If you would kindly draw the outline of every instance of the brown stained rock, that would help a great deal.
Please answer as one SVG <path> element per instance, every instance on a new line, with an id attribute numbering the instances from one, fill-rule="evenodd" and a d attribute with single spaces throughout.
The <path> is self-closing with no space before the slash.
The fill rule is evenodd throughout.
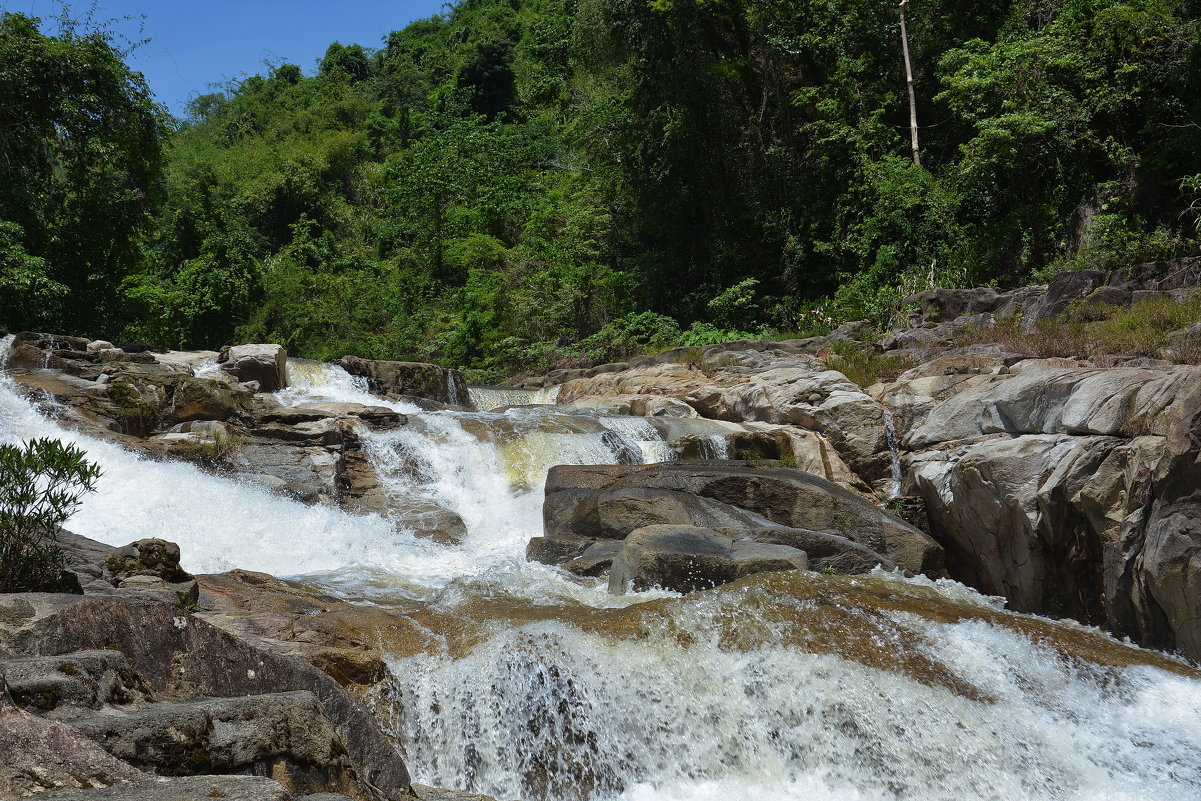
<path id="1" fill-rule="evenodd" d="M 75 728 L 60 722 L 44 719 L 17 708 L 9 694 L 4 678 L 0 675 L 0 798 L 14 799 L 57 788 L 99 787 L 145 778 L 141 772 L 109 754 Z"/>
<path id="2" fill-rule="evenodd" d="M 215 626 L 272 653 L 299 657 L 317 666 L 348 688 L 360 694 L 387 675 L 380 648 L 397 628 L 396 618 L 380 607 L 357 606 L 309 588 L 288 584 L 267 574 L 235 569 L 226 573 L 199 577 L 203 611 L 198 616 Z M 407 628 L 402 628 L 399 636 L 407 636 Z"/>
<path id="3" fill-rule="evenodd" d="M 74 596 L 40 593 L 0 596 L 0 657 L 52 655 L 100 648 L 115 649 L 124 654 L 135 671 L 147 681 L 160 700 L 187 700 L 204 696 L 229 697 L 310 689 L 316 695 L 346 747 L 360 778 L 379 789 L 381 797 L 401 798 L 407 795 L 409 780 L 405 764 L 370 712 L 330 676 L 305 661 L 264 651 L 172 606 L 136 595 Z"/>

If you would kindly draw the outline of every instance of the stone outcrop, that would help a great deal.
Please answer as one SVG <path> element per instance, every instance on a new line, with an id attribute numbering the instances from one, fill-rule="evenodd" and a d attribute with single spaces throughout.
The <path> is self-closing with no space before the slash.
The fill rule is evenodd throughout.
<path id="1" fill-rule="evenodd" d="M 408 775 L 403 762 L 370 713 L 331 677 L 305 661 L 264 651 L 215 628 L 191 614 L 142 592 L 117 590 L 111 594 L 78 596 L 40 593 L 0 596 L 0 664 L 20 677 L 20 697 L 29 700 L 29 708 L 72 721 L 123 757 L 130 748 L 144 759 L 150 745 L 128 745 L 142 735 L 159 738 L 164 748 L 180 740 L 171 727 L 190 732 L 184 740 L 205 753 L 189 751 L 197 774 L 229 764 L 235 750 L 247 770 L 276 764 L 272 774 L 310 792 L 322 786 L 360 798 L 401 798 L 408 790 Z M 320 735 L 314 742 L 271 740 L 270 731 L 291 729 Z M 187 773 L 188 769 L 166 758 L 161 766 L 138 762 L 143 768 Z M 250 732 L 232 736 L 233 720 L 259 719 Z M 128 723 L 128 734 L 97 734 L 120 719 Z M 151 726 L 149 717 L 167 713 L 167 719 Z M 194 705 L 186 709 L 164 706 L 165 702 Z M 230 725 L 217 723 L 229 714 Z M 317 716 L 329 720 L 319 726 Z"/>
<path id="2" fill-rule="evenodd" d="M 352 375 L 361 376 L 367 379 L 369 388 L 373 393 L 392 399 L 422 399 L 452 406 L 470 406 L 470 399 L 465 378 L 460 371 L 435 365 L 409 362 L 372 360 L 347 355 L 337 363 Z"/>
<path id="3" fill-rule="evenodd" d="M 927 535 L 845 489 L 811 474 L 771 465 L 720 461 L 647 465 L 553 467 L 548 476 L 544 509 L 544 536 L 531 540 L 527 553 L 530 559 L 563 566 L 582 575 L 598 575 L 620 560 L 624 566 L 613 581 L 613 589 L 632 579 L 638 587 L 651 577 L 690 589 L 724 582 L 762 569 L 782 569 L 783 564 L 805 553 L 808 566 L 859 573 L 880 565 L 936 574 L 942 568 L 942 549 Z M 686 574 L 689 554 L 712 569 L 688 579 L 664 578 L 670 561 L 674 575 Z M 750 567 L 757 560 L 776 567 Z M 628 538 L 641 531 L 632 544 Z M 674 552 L 684 556 L 658 556 Z M 745 556 L 745 566 L 736 565 Z"/>
<path id="4" fill-rule="evenodd" d="M 361 457 L 359 431 L 363 428 L 387 428 L 407 423 L 406 418 L 386 407 L 344 403 L 284 406 L 266 389 L 286 386 L 284 352 L 279 346 L 249 345 L 224 349 L 221 370 L 205 369 L 212 354 L 129 352 L 119 349 L 88 349 L 88 340 L 24 332 L 16 336 L 6 367 L 19 388 L 35 402 L 49 399 L 46 410 L 66 425 L 154 457 L 187 460 L 207 468 L 237 473 L 267 488 L 306 502 L 356 507 L 359 486 L 372 483 L 369 464 Z"/>
<path id="5" fill-rule="evenodd" d="M 705 528 L 674 525 L 653 525 L 635 530 L 624 539 L 623 546 L 613 559 L 609 575 L 609 591 L 619 595 L 630 589 L 642 591 L 656 587 L 683 592 L 691 592 L 725 584 L 754 573 L 809 568 L 806 552 L 784 545 L 761 543 L 749 537 L 739 538 Z"/>
<path id="6" fill-rule="evenodd" d="M 247 344 L 222 347 L 217 359 L 222 371 L 230 375 L 240 384 L 247 389 L 254 392 L 272 392 L 287 387 L 286 359 L 287 355 L 283 347 L 273 344 Z"/>

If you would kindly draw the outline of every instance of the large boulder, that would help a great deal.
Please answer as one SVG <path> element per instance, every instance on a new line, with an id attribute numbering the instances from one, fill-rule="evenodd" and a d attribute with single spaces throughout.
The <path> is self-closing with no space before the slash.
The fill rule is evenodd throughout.
<path id="1" fill-rule="evenodd" d="M 366 377 L 371 392 L 385 397 L 425 399 L 453 406 L 470 406 L 471 402 L 465 377 L 460 371 L 431 364 L 409 362 L 372 360 L 346 355 L 337 363 L 352 375 Z"/>
<path id="2" fill-rule="evenodd" d="M 223 347 L 219 353 L 218 358 L 220 369 L 253 391 L 272 392 L 287 387 L 286 352 L 282 346 L 274 344 L 246 344 L 242 345 Z"/>
<path id="3" fill-rule="evenodd" d="M 1133 440 L 1106 437 L 1041 434 L 954 443 L 907 457 L 913 489 L 924 498 L 931 534 L 946 547 L 950 574 L 988 594 L 1004 596 L 1013 610 L 1067 616 L 1095 624 L 1104 624 L 1109 616 L 1103 597 L 1103 553 L 1118 539 L 1125 519 L 1144 503 L 1152 477 L 1160 470 L 1164 452 L 1162 437 L 1144 437 Z"/>
<path id="4" fill-rule="evenodd" d="M 714 529 L 767 529 L 784 527 L 837 536 L 864 546 L 905 570 L 936 573 L 942 568 L 942 548 L 925 533 L 893 517 L 861 497 L 820 477 L 785 467 L 740 462 L 713 461 L 646 465 L 559 466 L 550 469 L 545 488 L 544 535 L 531 543 L 529 555 L 580 556 L 594 540 L 625 538 L 636 529 L 652 525 L 680 525 Z"/>

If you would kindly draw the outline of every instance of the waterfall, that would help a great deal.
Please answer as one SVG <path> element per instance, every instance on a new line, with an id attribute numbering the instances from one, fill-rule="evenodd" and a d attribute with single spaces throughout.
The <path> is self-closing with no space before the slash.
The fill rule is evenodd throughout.
<path id="1" fill-rule="evenodd" d="M 469 387 L 468 391 L 473 405 L 480 411 L 490 411 L 510 406 L 531 405 L 556 405 L 560 387 L 556 386 L 535 390 L 527 390 L 505 387 Z"/>
<path id="2" fill-rule="evenodd" d="M 893 414 L 887 405 L 881 404 L 883 415 L 886 443 L 890 453 L 891 465 L 890 486 L 887 500 L 895 499 L 901 495 L 902 487 L 902 468 L 899 453 L 898 441 Z"/>
<path id="3" fill-rule="evenodd" d="M 609 596 L 600 585 L 524 560 L 525 544 L 541 531 L 542 482 L 555 463 L 613 463 L 634 454 L 656 458 L 659 438 L 646 420 L 527 405 L 500 413 L 422 410 L 369 395 L 362 381 L 333 366 L 291 361 L 291 387 L 275 396 L 288 405 L 330 401 L 387 406 L 410 416 L 407 426 L 359 433 L 368 457 L 395 498 L 438 505 L 461 518 L 467 532 L 456 545 L 434 543 L 379 517 L 299 504 L 243 482 L 178 463 L 149 461 L 115 445 L 63 429 L 23 397 L 9 375 L 0 373 L 0 442 L 52 436 L 78 444 L 105 470 L 97 488 L 66 527 L 114 546 L 156 535 L 180 542 L 186 568 L 200 573 L 239 567 L 296 578 L 352 600 L 378 604 L 410 618 L 429 642 L 382 639 L 394 677 L 395 696 L 375 701 L 394 725 L 415 780 L 530 801 L 808 801 L 1122 801 L 1201 798 L 1201 680 L 1148 666 L 1110 667 L 1056 651 L 1054 639 L 962 614 L 924 616 L 894 599 L 906 597 L 995 611 L 993 602 L 958 584 L 882 575 L 841 580 L 799 573 L 683 598 L 664 592 Z M 855 606 L 835 598 L 836 589 L 880 587 L 889 604 Z M 706 445 L 725 456 L 727 439 L 714 433 Z"/>

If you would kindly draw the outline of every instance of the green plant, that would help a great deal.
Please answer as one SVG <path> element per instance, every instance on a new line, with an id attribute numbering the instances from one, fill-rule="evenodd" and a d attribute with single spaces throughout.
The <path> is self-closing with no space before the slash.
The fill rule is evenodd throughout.
<path id="1" fill-rule="evenodd" d="M 87 461 L 83 450 L 52 439 L 34 439 L 24 446 L 0 445 L 0 592 L 34 591 L 55 586 L 59 581 L 64 562 L 63 551 L 55 544 L 59 526 L 75 511 L 85 493 L 93 491 L 102 469 Z"/>
<path id="2" fill-rule="evenodd" d="M 902 356 L 877 354 L 870 347 L 851 342 L 836 342 L 831 342 L 826 353 L 820 356 L 828 368 L 842 372 L 852 383 L 865 388 L 881 381 L 891 381 L 913 365 L 912 361 Z"/>

